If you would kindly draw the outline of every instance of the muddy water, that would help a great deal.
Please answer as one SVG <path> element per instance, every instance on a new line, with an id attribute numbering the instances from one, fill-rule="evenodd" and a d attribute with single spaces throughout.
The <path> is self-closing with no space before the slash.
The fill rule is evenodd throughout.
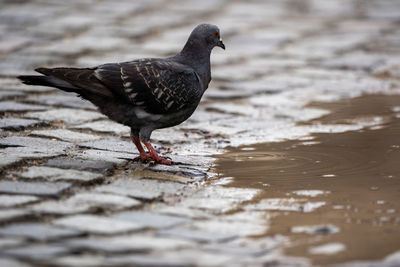
<path id="1" fill-rule="evenodd" d="M 333 103 L 312 105 L 331 110 L 331 114 L 309 123 L 333 124 L 350 122 L 355 118 L 378 116 L 384 118 L 381 128 L 376 126 L 357 131 L 331 134 L 314 134 L 311 140 L 301 140 L 262 144 L 251 147 L 231 149 L 228 153 L 219 158 L 217 170 L 225 176 L 235 177 L 229 186 L 258 188 L 263 190 L 256 202 L 266 198 L 304 198 L 312 202 L 325 202 L 325 205 L 311 212 L 281 211 L 271 211 L 278 215 L 272 219 L 268 235 L 280 234 L 289 237 L 291 241 L 285 249 L 285 254 L 310 258 L 315 265 L 323 265 L 358 260 L 367 260 L 380 259 L 400 249 L 400 96 L 391 96 L 374 95 Z M 293 232 L 293 226 L 333 225 L 331 233 L 329 229 L 315 234 Z M 320 190 L 324 193 L 316 196 L 294 194 L 295 190 Z M 335 245 L 325 254 L 312 248 L 331 243 L 341 243 Z M 337 252 L 333 251 L 336 245 Z"/>

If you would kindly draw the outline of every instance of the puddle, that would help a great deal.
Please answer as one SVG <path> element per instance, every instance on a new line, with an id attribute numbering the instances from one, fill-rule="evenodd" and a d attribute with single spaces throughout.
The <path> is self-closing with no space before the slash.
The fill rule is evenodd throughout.
<path id="1" fill-rule="evenodd" d="M 232 149 L 227 153 L 218 157 L 218 165 L 216 171 L 224 177 L 230 177 L 228 187 L 255 188 L 262 190 L 255 201 L 242 209 L 263 210 L 276 214 L 271 220 L 267 236 L 278 234 L 288 237 L 290 241 L 284 251 L 286 255 L 308 257 L 314 264 L 323 265 L 358 260 L 369 260 L 380 259 L 400 249 L 400 117 L 400 96 L 370 95 L 333 103 L 313 104 L 311 107 L 329 109 L 331 113 L 313 121 L 301 124 L 305 127 L 314 125 L 335 124 L 352 124 L 360 118 L 382 118 L 380 125 L 366 126 L 360 130 L 337 133 L 320 133 L 298 140 L 262 144 Z"/>

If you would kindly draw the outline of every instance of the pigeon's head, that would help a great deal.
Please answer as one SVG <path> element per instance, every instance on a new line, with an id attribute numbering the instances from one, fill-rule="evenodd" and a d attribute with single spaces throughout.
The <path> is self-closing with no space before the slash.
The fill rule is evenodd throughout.
<path id="1" fill-rule="evenodd" d="M 220 34 L 219 28 L 215 25 L 209 24 L 200 24 L 193 30 L 189 38 L 189 42 L 195 42 L 200 44 L 203 43 L 211 50 L 212 49 L 216 46 L 220 47 L 225 50 L 225 46 L 221 39 Z"/>

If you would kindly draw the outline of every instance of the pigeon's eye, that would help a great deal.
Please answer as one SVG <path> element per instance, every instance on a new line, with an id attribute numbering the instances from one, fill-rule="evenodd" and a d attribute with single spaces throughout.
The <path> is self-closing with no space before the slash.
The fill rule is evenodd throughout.
<path id="1" fill-rule="evenodd" d="M 215 38 L 219 37 L 219 32 L 214 32 L 214 34 L 213 34 Z"/>

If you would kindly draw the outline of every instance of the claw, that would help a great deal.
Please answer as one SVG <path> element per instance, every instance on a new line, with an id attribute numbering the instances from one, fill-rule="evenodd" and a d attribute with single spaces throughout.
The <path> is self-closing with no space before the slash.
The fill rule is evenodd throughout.
<path id="1" fill-rule="evenodd" d="M 171 160 L 169 160 L 165 158 L 159 156 L 153 147 L 150 143 L 145 141 L 142 139 L 143 144 L 146 146 L 149 152 L 147 155 L 147 159 L 150 159 L 156 163 L 166 165 L 170 165 L 172 164 Z"/>
<path id="2" fill-rule="evenodd" d="M 131 135 L 131 139 L 137 148 L 140 154 L 139 156 L 134 159 L 134 161 L 140 161 L 144 163 L 151 162 L 153 162 L 157 164 L 169 165 L 173 164 L 171 160 L 166 158 L 160 157 L 150 143 L 140 139 L 133 135 Z M 147 155 L 146 153 L 141 145 L 140 141 L 142 141 L 145 146 L 149 151 Z"/>
<path id="3" fill-rule="evenodd" d="M 139 161 L 143 163 L 152 162 L 157 163 L 155 164 L 171 165 L 172 163 L 172 161 L 165 158 L 163 158 L 157 155 L 157 157 L 156 157 L 153 155 L 148 154 L 143 157 L 141 156 L 136 157 L 134 160 L 135 161 Z"/>

